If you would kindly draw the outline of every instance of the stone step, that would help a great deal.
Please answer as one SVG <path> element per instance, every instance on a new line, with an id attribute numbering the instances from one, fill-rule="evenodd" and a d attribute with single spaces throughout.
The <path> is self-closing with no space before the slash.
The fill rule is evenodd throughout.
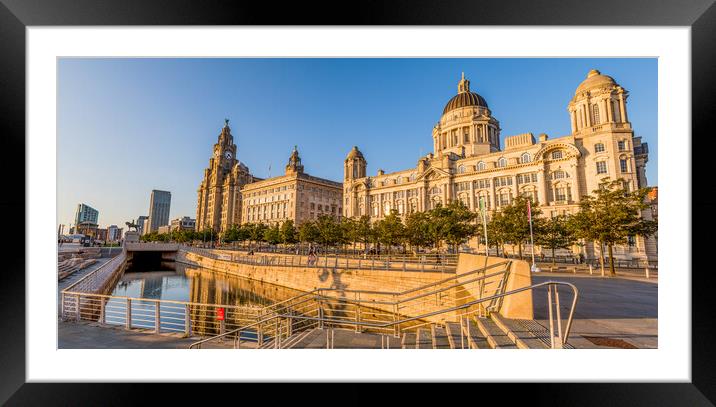
<path id="1" fill-rule="evenodd" d="M 294 347 L 308 336 L 312 334 L 313 329 L 306 329 L 305 331 L 299 332 L 286 339 L 285 344 L 284 342 L 283 347 L 289 349 Z"/>
<path id="2" fill-rule="evenodd" d="M 449 349 L 451 348 L 445 328 L 434 325 L 431 326 L 432 342 L 432 349 Z"/>
<path id="3" fill-rule="evenodd" d="M 416 349 L 433 349 L 432 342 L 432 336 L 430 330 L 425 328 L 421 328 L 417 330 Z"/>
<path id="4" fill-rule="evenodd" d="M 404 333 L 401 342 L 401 347 L 404 349 L 414 349 L 416 346 L 416 334 L 414 333 Z"/>
<path id="5" fill-rule="evenodd" d="M 492 313 L 490 317 L 495 324 L 513 341 L 517 348 L 524 349 L 544 349 L 549 348 L 543 341 L 538 338 L 528 329 L 517 321 L 503 317 L 497 313 Z"/>
<path id="6" fill-rule="evenodd" d="M 473 320 L 467 319 L 462 327 L 462 331 L 467 339 L 466 347 L 470 349 L 487 349 L 491 348 L 485 336 L 478 328 L 476 324 Z"/>
<path id="7" fill-rule="evenodd" d="M 495 349 L 514 349 L 518 347 L 515 344 L 502 329 L 500 329 L 494 321 L 488 318 L 474 318 L 475 321 L 478 328 L 482 333 L 490 346 Z"/>
<path id="8" fill-rule="evenodd" d="M 459 322 L 446 322 L 446 328 L 447 338 L 451 349 L 461 349 L 466 345 L 464 337 L 461 333 L 461 328 Z"/>

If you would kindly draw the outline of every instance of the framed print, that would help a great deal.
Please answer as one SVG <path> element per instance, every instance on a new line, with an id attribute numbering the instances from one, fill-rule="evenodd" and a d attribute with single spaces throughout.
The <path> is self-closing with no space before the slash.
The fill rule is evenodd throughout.
<path id="1" fill-rule="evenodd" d="M 650 5 L 643 2 L 496 4 L 471 3 L 363 5 L 328 22 L 315 19 L 316 5 L 293 5 L 268 11 L 255 4 L 160 4 L 4 1 L 1 9 L 4 144 L 12 159 L 4 201 L 9 219 L 25 225 L 6 229 L 9 266 L 4 283 L 2 400 L 14 405 L 133 403 L 154 389 L 122 382 L 463 382 L 488 390 L 501 383 L 520 383 L 528 400 L 561 405 L 709 405 L 716 397 L 711 378 L 711 286 L 698 263 L 711 240 L 691 233 L 707 229 L 713 205 L 705 187 L 692 181 L 710 173 L 697 153 L 709 151 L 710 137 L 700 136 L 713 114 L 714 7 L 711 1 Z M 24 230 L 25 256 L 18 255 L 19 230 Z M 349 391 L 362 399 L 371 393 L 354 386 Z M 707 226 L 690 229 L 693 216 Z"/>

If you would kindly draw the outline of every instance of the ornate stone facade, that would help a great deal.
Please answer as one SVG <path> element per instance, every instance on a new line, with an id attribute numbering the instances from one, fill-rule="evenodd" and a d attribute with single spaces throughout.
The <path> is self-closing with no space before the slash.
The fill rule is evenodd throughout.
<path id="1" fill-rule="evenodd" d="M 210 228 L 217 232 L 223 232 L 233 225 L 252 223 L 279 224 L 291 219 L 297 225 L 308 219 L 314 219 L 321 215 L 329 215 L 339 219 L 342 213 L 342 184 L 306 174 L 296 146 L 290 157 L 283 176 L 264 179 L 254 177 L 246 166 L 236 159 L 236 149 L 227 120 L 213 148 L 213 152 L 198 191 L 196 230 L 204 230 Z"/>
<path id="2" fill-rule="evenodd" d="M 541 133 L 536 140 L 531 132 L 505 138 L 505 149 L 500 149 L 500 128 L 484 98 L 470 90 L 470 82 L 463 76 L 458 85 L 458 94 L 447 103 L 440 120 L 433 129 L 434 152 L 420 158 L 414 168 L 387 174 L 380 170 L 376 176 L 366 176 L 366 159 L 355 146 L 344 160 L 344 217 L 367 215 L 373 220 L 382 219 L 394 208 L 403 216 L 412 212 L 429 210 L 437 205 L 459 200 L 472 210 L 478 210 L 479 198 L 483 199 L 489 211 L 498 211 L 519 195 L 531 196 L 547 217 L 577 212 L 581 196 L 592 193 L 603 180 L 621 178 L 630 190 L 647 186 L 645 168 L 648 158 L 648 145 L 635 136 L 628 119 L 626 101 L 628 93 L 610 77 L 592 69 L 577 89 L 567 108 L 572 123 L 572 134 L 552 139 Z M 657 260 L 655 239 L 636 238 L 632 245 L 616 248 L 618 257 Z M 594 257 L 596 249 L 587 243 L 585 249 L 587 257 Z"/>
<path id="3" fill-rule="evenodd" d="M 332 181 L 308 175 L 304 171 L 297 149 L 295 147 L 285 168 L 285 175 L 256 182 L 245 185 L 241 191 L 244 201 L 244 208 L 242 218 L 242 223 L 256 223 L 279 224 L 291 219 L 297 226 L 306 220 L 315 219 L 321 215 L 327 215 L 339 220 L 343 211 L 342 204 L 342 184 Z"/>

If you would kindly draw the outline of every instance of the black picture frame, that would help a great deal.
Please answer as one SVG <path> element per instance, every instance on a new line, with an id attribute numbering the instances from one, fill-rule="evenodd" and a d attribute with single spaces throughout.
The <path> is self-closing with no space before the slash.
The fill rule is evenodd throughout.
<path id="1" fill-rule="evenodd" d="M 1 194 L 0 201 L 7 223 L 4 235 L 5 263 L 0 282 L 0 319 L 3 328 L 0 337 L 0 401 L 9 405 L 88 405 L 144 404 L 156 389 L 134 384 L 47 384 L 25 383 L 25 251 L 12 250 L 28 240 L 23 222 L 28 216 L 25 199 L 25 178 L 19 175 L 25 168 L 25 64 L 26 26 L 141 25 L 367 25 L 464 25 L 683 26 L 691 27 L 692 99 L 692 135 L 663 135 L 667 137 L 680 137 L 700 146 L 693 150 L 693 185 L 710 185 L 707 179 L 709 158 L 698 156 L 709 153 L 716 142 L 711 121 L 716 112 L 715 74 L 716 58 L 716 7 L 713 0 L 668 0 L 656 2 L 648 0 L 601 0 L 597 2 L 557 0 L 525 1 L 516 0 L 486 1 L 413 1 L 338 3 L 295 2 L 280 5 L 270 2 L 95 0 L 0 0 L 0 125 L 2 150 L 5 154 L 4 190 L 14 192 Z M 512 400 L 527 400 L 531 403 L 574 406 L 609 405 L 677 405 L 692 406 L 711 405 L 716 398 L 716 358 L 713 288 L 707 281 L 712 268 L 685 263 L 683 270 L 667 270 L 687 276 L 692 268 L 692 382 L 686 383 L 522 384 L 526 389 L 512 390 L 512 384 L 483 385 L 475 391 L 481 391 L 488 386 Z M 705 194 L 697 200 L 692 196 L 692 214 L 712 214 L 699 219 L 700 229 L 693 229 L 692 235 L 693 253 L 708 253 L 710 241 L 698 237 L 698 231 L 712 229 L 716 198 Z M 172 392 L 180 391 L 183 405 L 199 399 L 205 405 L 214 397 L 227 394 L 225 390 L 195 392 L 189 388 L 182 392 L 175 384 Z M 331 390 L 347 400 L 363 395 L 360 387 Z M 284 397 L 290 400 L 291 392 L 273 394 L 272 405 Z M 303 389 L 310 401 L 311 390 Z M 325 387 L 320 394 L 327 395 Z"/>

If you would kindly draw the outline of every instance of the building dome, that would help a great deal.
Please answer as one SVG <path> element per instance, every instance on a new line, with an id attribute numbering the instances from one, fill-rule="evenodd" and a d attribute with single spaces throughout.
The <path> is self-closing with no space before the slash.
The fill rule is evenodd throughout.
<path id="1" fill-rule="evenodd" d="M 578 86 L 575 95 L 580 93 L 591 89 L 598 88 L 606 86 L 615 86 L 617 85 L 614 79 L 606 75 L 602 75 L 597 69 L 593 69 L 589 71 L 586 79 Z"/>
<path id="2" fill-rule="evenodd" d="M 475 92 L 471 92 L 469 87 L 470 81 L 464 78 L 464 72 L 458 86 L 458 94 L 449 100 L 443 111 L 443 115 L 453 110 L 464 107 L 474 106 L 488 108 L 486 100 L 481 96 Z"/>
<path id="3" fill-rule="evenodd" d="M 357 146 L 354 146 L 352 150 L 349 153 L 346 158 L 346 160 L 351 160 L 357 157 L 363 159 L 364 159 L 363 154 L 358 150 Z"/>

